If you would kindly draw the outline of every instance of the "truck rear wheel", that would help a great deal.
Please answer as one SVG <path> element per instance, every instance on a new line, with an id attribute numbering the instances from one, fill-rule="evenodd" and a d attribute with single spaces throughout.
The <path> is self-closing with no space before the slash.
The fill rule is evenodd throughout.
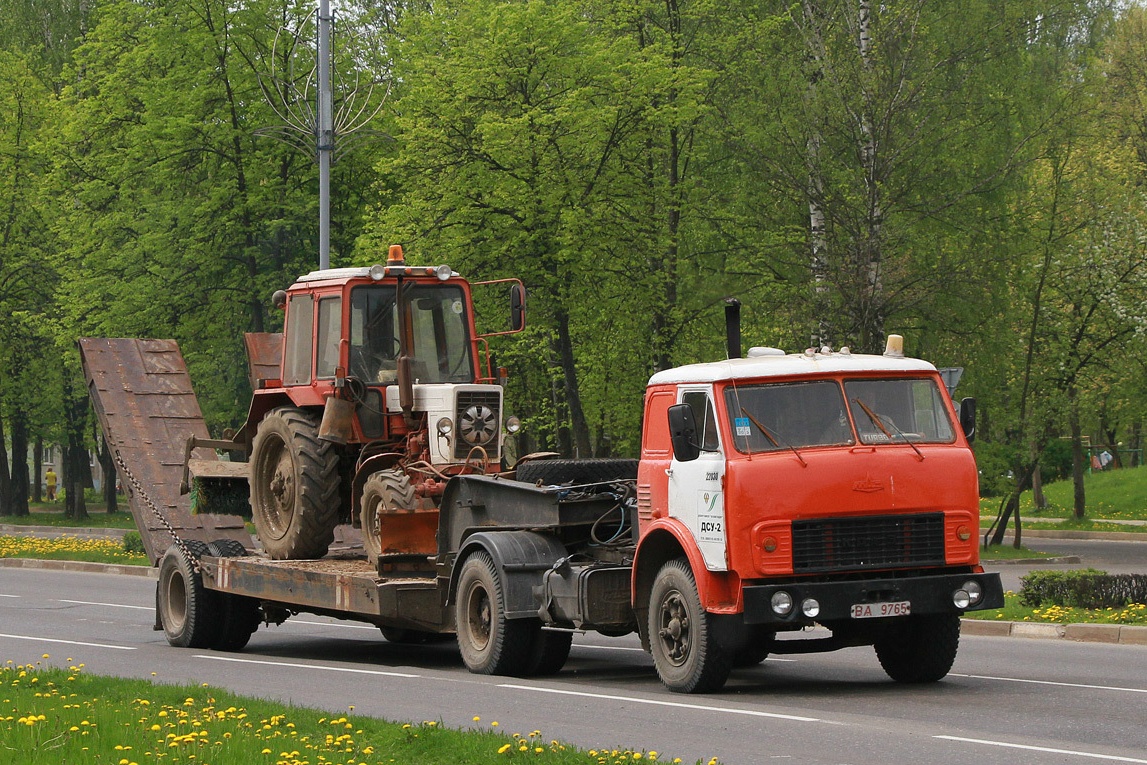
<path id="1" fill-rule="evenodd" d="M 212 649 L 224 651 L 240 651 L 245 647 L 263 619 L 259 601 L 250 597 L 224 592 L 214 592 L 220 602 L 220 622 L 218 635 L 210 645 Z M 207 544 L 209 554 L 215 557 L 240 557 L 247 554 L 246 548 L 235 539 L 221 539 Z"/>
<path id="2" fill-rule="evenodd" d="M 663 565 L 652 586 L 649 605 L 649 635 L 651 650 L 657 672 L 664 685 L 671 691 L 686 693 L 716 692 L 725 684 L 732 667 L 732 657 L 719 645 L 710 619 L 701 604 L 695 579 L 687 561 L 679 558 L 671 560 Z"/>
<path id="3" fill-rule="evenodd" d="M 572 633 L 563 631 L 544 630 L 538 625 L 534 638 L 529 666 L 524 674 L 531 676 L 546 676 L 558 673 L 562 668 L 568 658 L 572 643 Z"/>
<path id="4" fill-rule="evenodd" d="M 379 514 L 414 509 L 416 499 L 414 490 L 407 475 L 399 469 L 391 469 L 372 473 L 364 484 L 360 507 L 360 519 L 364 548 L 371 563 L 376 563 L 382 551 L 381 528 Z"/>
<path id="5" fill-rule="evenodd" d="M 926 683 L 938 681 L 947 675 L 953 665 L 958 649 L 960 626 L 960 617 L 956 614 L 933 615 L 905 617 L 904 623 L 895 627 L 875 643 L 874 647 L 881 666 L 893 680 L 903 683 Z"/>
<path id="6" fill-rule="evenodd" d="M 469 671 L 477 674 L 522 676 L 530 673 L 532 661 L 534 642 L 539 624 L 537 620 L 525 619 L 510 620 L 505 617 L 505 603 L 502 585 L 490 556 L 484 552 L 478 552 L 468 557 L 463 564 L 459 576 L 455 604 L 455 612 L 457 639 L 463 660 Z"/>
<path id="7" fill-rule="evenodd" d="M 202 577 L 179 544 L 173 544 L 168 548 L 160 562 L 157 589 L 157 608 L 168 643 L 178 647 L 209 648 L 219 635 L 220 615 L 218 594 L 204 587 Z M 188 540 L 182 544 L 196 561 L 204 554 L 209 554 L 208 546 L 200 541 Z"/>
<path id="8" fill-rule="evenodd" d="M 331 444 L 318 438 L 318 418 L 292 407 L 280 407 L 269 412 L 259 424 L 252 446 L 250 465 L 250 499 L 256 531 L 266 553 L 272 559 L 302 559 L 323 557 L 332 541 L 338 517 L 338 457 Z"/>

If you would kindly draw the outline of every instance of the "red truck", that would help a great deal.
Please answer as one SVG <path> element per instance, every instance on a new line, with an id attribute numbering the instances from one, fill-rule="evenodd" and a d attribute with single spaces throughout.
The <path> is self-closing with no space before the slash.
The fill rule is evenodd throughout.
<path id="1" fill-rule="evenodd" d="M 239 650 L 258 627 L 305 611 L 374 623 L 390 641 L 421 641 L 455 634 L 464 663 L 472 672 L 526 676 L 560 671 L 576 632 L 638 633 L 664 684 L 675 692 L 719 691 L 734 668 L 757 664 L 771 653 L 804 653 L 872 644 L 883 669 L 898 682 L 931 682 L 946 676 L 957 653 L 961 613 L 1003 605 L 1000 579 L 979 566 L 977 473 L 969 442 L 974 432 L 975 402 L 965 398 L 957 412 L 935 366 L 903 355 L 895 335 L 883 356 L 815 349 L 796 354 L 756 347 L 741 359 L 738 339 L 723 361 L 684 366 L 655 374 L 647 386 L 640 460 L 569 460 L 540 455 L 502 466 L 501 381 L 477 363 L 482 338 L 475 332 L 468 284 L 450 269 L 411 269 L 393 252 L 389 265 L 311 274 L 288 289 L 284 338 L 249 340 L 254 370 L 264 370 L 246 424 L 233 439 L 212 442 L 190 412 L 178 415 L 166 434 L 191 421 L 188 472 L 199 513 L 151 497 L 170 482 L 149 478 L 155 465 L 173 463 L 133 449 L 157 415 L 116 398 L 149 390 L 148 375 L 169 375 L 155 388 L 194 402 L 189 385 L 178 387 L 179 351 L 163 341 L 83 340 L 81 350 L 94 401 L 131 497 L 132 509 L 159 574 L 156 622 L 173 645 Z M 244 532 L 241 518 L 210 513 L 226 484 L 244 486 L 262 550 Z M 512 330 L 523 326 L 524 291 L 512 285 Z M 378 312 L 373 327 L 361 293 L 370 289 Z M 228 451 L 237 461 L 215 461 L 203 445 Z M 171 409 L 153 390 L 146 406 Z"/>

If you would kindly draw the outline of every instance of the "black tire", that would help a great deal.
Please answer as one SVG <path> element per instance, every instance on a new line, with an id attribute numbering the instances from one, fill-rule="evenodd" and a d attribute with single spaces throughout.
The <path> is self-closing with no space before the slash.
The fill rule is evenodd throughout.
<path id="1" fill-rule="evenodd" d="M 463 660 L 469 671 L 476 674 L 526 676 L 532 670 L 534 639 L 541 624 L 535 619 L 506 619 L 505 614 L 505 603 L 502 585 L 490 556 L 484 552 L 477 552 L 466 559 L 460 572 L 455 602 L 455 613 L 457 640 Z"/>
<path id="2" fill-rule="evenodd" d="M 220 627 L 220 607 L 218 594 L 204 587 L 202 578 L 179 544 L 173 544 L 168 548 L 160 562 L 157 589 L 157 608 L 162 626 L 169 644 L 179 647 L 208 648 L 217 638 Z M 208 546 L 202 542 L 190 540 L 183 543 L 187 550 L 196 561 L 204 554 L 209 554 Z"/>
<path id="3" fill-rule="evenodd" d="M 935 682 L 946 676 L 953 665 L 958 649 L 960 629 L 960 619 L 958 614 L 943 614 L 939 615 L 913 616 L 906 617 L 903 624 L 896 626 L 875 642 L 874 647 L 881 666 L 890 677 L 897 682 L 917 684 Z"/>
<path id="4" fill-rule="evenodd" d="M 776 632 L 761 625 L 744 625 L 738 637 L 738 643 L 733 653 L 732 664 L 733 668 L 744 668 L 758 665 L 766 659 L 772 649 L 776 639 Z"/>
<path id="5" fill-rule="evenodd" d="M 695 693 L 715 692 L 724 686 L 732 667 L 732 656 L 719 646 L 712 622 L 701 605 L 695 579 L 687 561 L 679 558 L 664 563 L 655 580 L 650 595 L 648 622 L 651 650 L 657 672 L 664 685 L 672 692 Z"/>
<path id="6" fill-rule="evenodd" d="M 220 624 L 218 634 L 210 645 L 212 649 L 223 651 L 238 651 L 244 648 L 262 621 L 262 614 L 259 601 L 253 598 L 230 593 L 215 592 L 220 601 Z M 246 549 L 238 540 L 228 539 L 211 541 L 207 546 L 210 555 L 217 557 L 240 557 L 248 554 Z"/>
<path id="7" fill-rule="evenodd" d="M 636 478 L 638 461 L 634 459 L 612 459 L 601 458 L 580 460 L 560 459 L 553 459 L 529 461 L 516 468 L 516 480 L 535 484 L 540 481 L 543 485 L 555 485 L 570 484 L 577 485 L 608 482 Z"/>
<path id="8" fill-rule="evenodd" d="M 547 676 L 555 674 L 561 670 L 569 656 L 572 643 L 572 633 L 568 632 L 541 629 L 540 625 L 534 637 L 529 665 L 525 673 L 529 676 Z"/>
<path id="9" fill-rule="evenodd" d="M 333 539 L 339 513 L 339 489 L 338 456 L 331 443 L 318 439 L 318 418 L 308 413 L 288 406 L 270 411 L 259 424 L 252 446 L 250 465 L 250 502 L 256 531 L 266 553 L 272 560 L 322 558 Z"/>
<path id="10" fill-rule="evenodd" d="M 371 563 L 375 565 L 382 550 L 382 543 L 380 531 L 379 513 L 409 510 L 414 510 L 416 501 L 415 493 L 408 476 L 399 469 L 390 469 L 371 474 L 364 485 L 360 505 L 360 521 L 364 548 Z"/>

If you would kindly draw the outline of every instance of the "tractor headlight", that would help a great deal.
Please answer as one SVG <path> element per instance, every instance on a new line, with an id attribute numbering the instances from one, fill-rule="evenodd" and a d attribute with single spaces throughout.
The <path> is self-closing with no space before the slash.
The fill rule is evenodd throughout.
<path id="1" fill-rule="evenodd" d="M 515 434 L 521 430 L 521 420 L 516 416 L 511 416 L 506 419 L 505 426 L 507 432 L 511 434 Z"/>
<path id="2" fill-rule="evenodd" d="M 438 420 L 436 425 L 439 437 L 444 437 L 448 438 L 451 434 L 454 426 L 454 424 L 450 417 L 443 417 Z"/>

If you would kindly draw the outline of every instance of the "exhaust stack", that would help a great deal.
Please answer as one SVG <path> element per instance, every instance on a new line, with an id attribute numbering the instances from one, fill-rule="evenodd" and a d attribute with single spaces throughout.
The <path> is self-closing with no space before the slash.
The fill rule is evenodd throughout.
<path id="1" fill-rule="evenodd" d="M 742 358 L 741 345 L 740 314 L 741 302 L 735 298 L 726 298 L 725 303 L 725 315 L 727 354 L 728 359 Z"/>

